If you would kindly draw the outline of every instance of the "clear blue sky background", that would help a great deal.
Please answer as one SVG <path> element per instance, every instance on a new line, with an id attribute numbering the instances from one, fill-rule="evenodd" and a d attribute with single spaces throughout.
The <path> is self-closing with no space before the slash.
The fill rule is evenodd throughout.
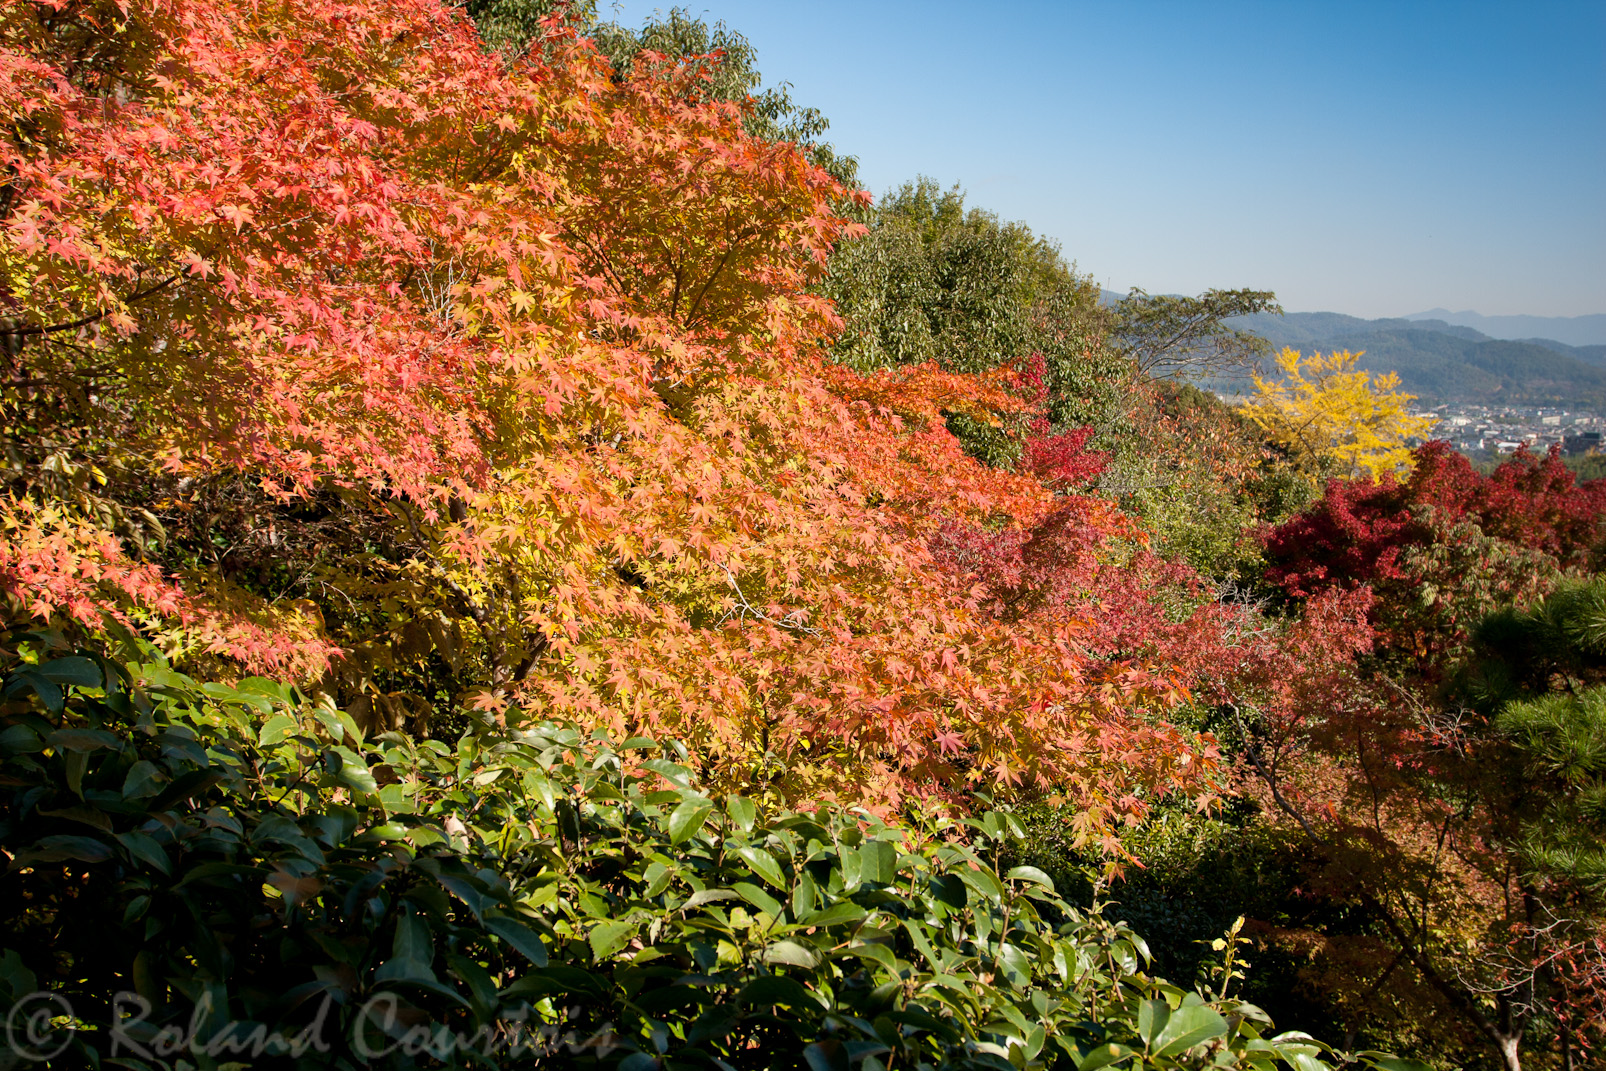
<path id="1" fill-rule="evenodd" d="M 885 0 L 705 0 L 684 6 L 743 33 L 755 45 L 766 82 L 790 81 L 797 101 L 825 112 L 836 147 L 859 157 L 865 186 L 877 195 L 921 173 L 965 188 L 969 201 L 1059 241 L 1067 258 L 1111 289 L 1194 293 L 1213 286 L 1274 289 L 1289 310 L 1330 310 L 1371 317 L 1408 314 L 1437 306 L 1493 314 L 1575 315 L 1606 312 L 1606 1 L 1505 3 L 1336 0 L 914 3 Z M 660 4 L 600 2 L 601 13 L 635 26 Z"/>

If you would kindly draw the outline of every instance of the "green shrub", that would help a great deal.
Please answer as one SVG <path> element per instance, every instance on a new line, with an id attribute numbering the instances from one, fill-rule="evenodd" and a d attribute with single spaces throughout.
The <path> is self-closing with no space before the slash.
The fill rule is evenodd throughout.
<path id="1" fill-rule="evenodd" d="M 273 1036 L 305 1045 L 267 1062 L 288 1067 L 669 1067 L 951 1068 L 1271 1066 L 1326 1067 L 1324 1047 L 1296 1033 L 1267 1041 L 1264 1014 L 1230 997 L 1206 998 L 1146 975 L 1144 942 L 1098 910 L 1071 907 L 1032 866 L 1000 871 L 1000 851 L 1021 829 L 1014 816 L 992 812 L 925 836 L 851 812 L 766 812 L 744 798 L 703 796 L 672 749 L 638 738 L 615 747 L 560 725 L 462 740 L 457 749 L 394 735 L 366 741 L 348 716 L 276 682 L 196 683 L 145 653 L 125 663 L 83 653 L 47 659 L 49 636 L 9 646 L 0 718 L 0 843 L 7 855 L 0 1001 L 29 1012 L 44 990 L 63 1003 L 35 1023 L 34 1047 L 65 1045 L 57 1066 L 250 1067 L 252 1041 Z M 1403 1066 L 1368 1056 L 1366 1066 Z"/>
<path id="2" fill-rule="evenodd" d="M 1309 893 L 1312 861 L 1308 850 L 1264 821 L 1252 802 L 1230 795 L 1219 812 L 1204 816 L 1182 802 L 1158 805 L 1144 822 L 1123 832 L 1122 847 L 1134 857 L 1117 880 L 1095 884 L 1081 876 L 1081 870 L 1101 862 L 1070 842 L 1075 816 L 1071 807 L 1027 806 L 1019 813 L 1027 835 L 1007 849 L 1009 860 L 1045 869 L 1072 903 L 1102 902 L 1102 913 L 1145 935 L 1152 957 L 1150 970 L 1172 979 L 1210 986 L 1221 955 L 1214 946 L 1223 933 L 1241 920 L 1245 937 L 1253 939 L 1252 971 L 1236 991 L 1281 1022 L 1293 1022 L 1321 1036 L 1336 1036 L 1350 1029 L 1305 977 L 1308 961 L 1300 935 L 1319 934 L 1348 939 L 1376 925 L 1371 919 L 1330 898 Z M 1381 1010 L 1356 1034 L 1382 1045 L 1392 1017 Z"/>

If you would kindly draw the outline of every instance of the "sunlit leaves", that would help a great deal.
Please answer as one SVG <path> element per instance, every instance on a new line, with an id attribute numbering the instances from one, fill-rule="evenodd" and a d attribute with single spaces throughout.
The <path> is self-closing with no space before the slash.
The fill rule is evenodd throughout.
<path id="1" fill-rule="evenodd" d="M 683 738 L 714 783 L 784 798 L 846 798 L 890 809 L 915 796 L 949 802 L 981 780 L 1019 791 L 1059 789 L 1085 804 L 1088 834 L 1169 789 L 1198 787 L 1214 765 L 1212 747 L 1164 723 L 1194 674 L 1185 642 L 1132 640 L 1164 615 L 1148 572 L 1115 577 L 1135 526 L 1084 487 L 1099 465 L 1080 432 L 1027 432 L 1070 389 L 1056 360 L 1082 360 L 1092 290 L 1039 241 L 976 218 L 966 225 L 1020 263 L 1006 296 L 1027 311 L 975 361 L 852 371 L 829 359 L 837 314 L 815 291 L 833 249 L 860 229 L 837 212 L 856 197 L 791 144 L 755 136 L 745 106 L 700 92 L 705 64 L 644 53 L 619 77 L 591 45 L 558 26 L 516 62 L 488 54 L 466 21 L 428 0 L 367 0 L 331 19 L 317 0 L 186 0 L 71 10 L 107 22 L 121 48 L 75 68 L 69 37 L 41 33 L 37 6 L 7 7 L 8 114 L 39 129 L 3 142 L 17 173 L 0 227 L 0 268 L 27 334 L 21 361 L 42 387 L 17 398 L 7 433 L 28 447 L 6 509 L 19 538 L 3 577 L 35 617 L 99 628 L 105 615 L 154 637 L 186 665 L 280 670 L 320 684 L 371 727 L 424 726 L 463 703 L 509 727 L 550 716 Z M 978 463 L 949 428 L 957 420 L 1032 444 L 1016 472 Z M 63 452 L 85 473 L 67 494 L 53 458 Z M 87 401 L 67 420 L 46 400 L 58 389 Z"/>
<path id="2" fill-rule="evenodd" d="M 1410 467 L 1409 439 L 1425 435 L 1432 423 L 1428 418 L 1411 416 L 1405 407 L 1414 397 L 1398 392 L 1398 375 L 1391 373 L 1373 379 L 1371 373 L 1354 367 L 1360 355 L 1344 352 L 1304 355 L 1287 347 L 1276 357 L 1279 378 L 1255 376 L 1257 395 L 1249 413 L 1275 440 L 1295 453 L 1326 461 L 1343 474 L 1373 477 Z"/>

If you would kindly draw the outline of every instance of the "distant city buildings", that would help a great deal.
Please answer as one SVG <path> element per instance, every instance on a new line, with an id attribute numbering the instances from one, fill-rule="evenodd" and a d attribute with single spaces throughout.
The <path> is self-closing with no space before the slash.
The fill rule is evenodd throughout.
<path id="1" fill-rule="evenodd" d="M 1556 444 L 1563 456 L 1579 456 L 1600 451 L 1606 426 L 1606 417 L 1593 412 L 1558 408 L 1504 407 L 1446 404 L 1412 414 L 1435 421 L 1427 438 L 1448 440 L 1458 451 L 1470 454 L 1486 453 L 1509 454 L 1525 446 L 1532 452 L 1542 454 Z"/>
<path id="2" fill-rule="evenodd" d="M 1448 403 L 1413 411 L 1412 416 L 1430 420 L 1434 423 L 1426 437 L 1408 441 L 1414 447 L 1428 440 L 1446 440 L 1458 451 L 1472 456 L 1510 454 L 1525 446 L 1533 453 L 1543 455 L 1553 445 L 1557 445 L 1563 457 L 1605 453 L 1606 416 L 1590 411 L 1552 407 L 1506 407 Z M 1231 405 L 1241 405 L 1251 400 L 1245 396 L 1216 390 L 1216 396 Z"/>

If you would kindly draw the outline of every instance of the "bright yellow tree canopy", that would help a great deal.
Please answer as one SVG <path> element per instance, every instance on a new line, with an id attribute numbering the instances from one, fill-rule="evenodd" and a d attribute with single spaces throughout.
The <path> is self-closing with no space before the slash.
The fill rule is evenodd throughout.
<path id="1" fill-rule="evenodd" d="M 1416 396 L 1399 391 L 1399 376 L 1392 372 L 1374 378 L 1369 371 L 1355 367 L 1363 352 L 1336 351 L 1327 355 L 1314 353 L 1307 357 L 1293 348 L 1284 348 L 1276 359 L 1281 377 L 1272 380 L 1256 375 L 1257 398 L 1249 407 L 1250 415 L 1279 442 L 1296 453 L 1326 460 L 1345 474 L 1377 477 L 1384 472 L 1408 471 L 1412 462 L 1407 440 L 1425 435 L 1433 424 L 1430 419 L 1411 415 L 1406 407 Z"/>

